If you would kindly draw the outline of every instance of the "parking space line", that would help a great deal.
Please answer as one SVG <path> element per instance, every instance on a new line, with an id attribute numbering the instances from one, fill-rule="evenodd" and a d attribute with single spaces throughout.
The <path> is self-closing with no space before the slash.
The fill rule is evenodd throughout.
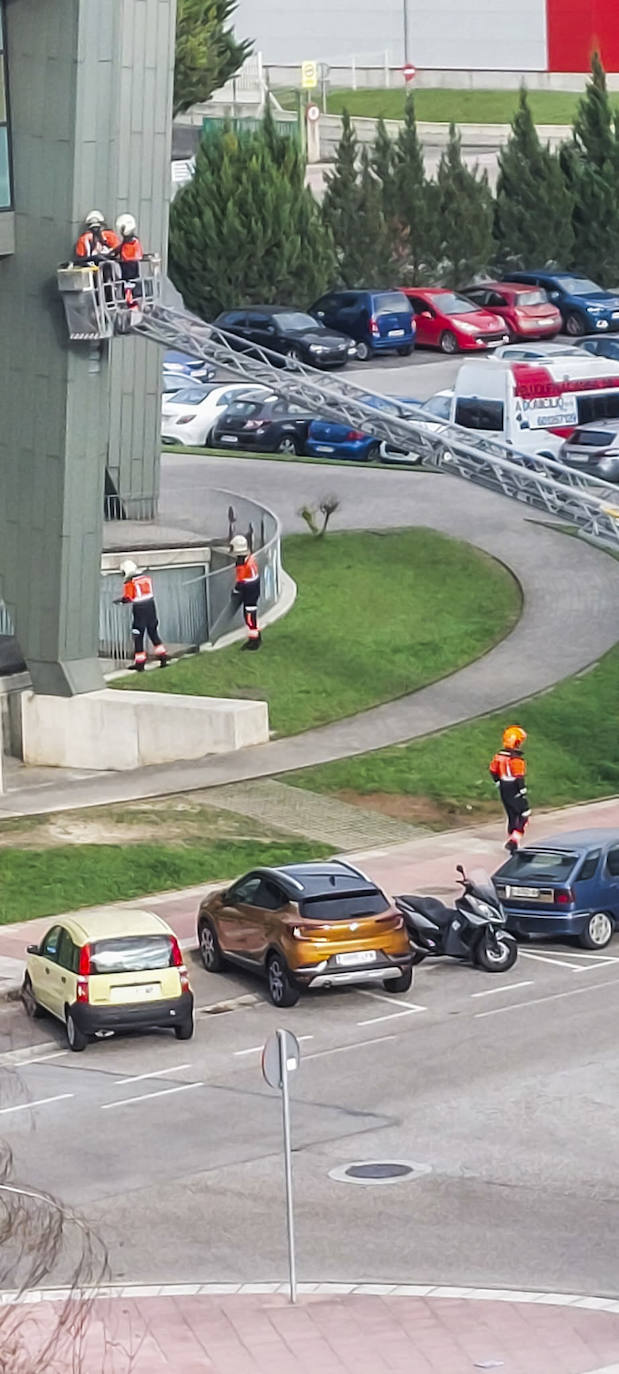
<path id="1" fill-rule="evenodd" d="M 321 1057 L 350 1051 L 396 1039 L 395 1035 L 384 1035 L 359 1042 L 355 1042 L 349 1045 L 342 1046 L 311 1053 L 311 1054 L 304 1056 L 304 1062 Z"/>
<path id="2" fill-rule="evenodd" d="M 568 968 L 576 970 L 582 966 L 576 964 L 567 962 L 548 955 L 534 953 L 520 949 L 519 952 L 519 957 L 549 964 L 553 964 L 562 968 Z"/>
<path id="3" fill-rule="evenodd" d="M 571 989 L 563 992 L 540 997 L 474 1014 L 474 1019 L 479 1019 L 505 1013 L 513 1010 L 522 1009 L 548 1002 L 576 996 L 589 991 L 593 991 L 618 986 L 619 980 L 615 978 L 593 985 Z"/>
<path id="4" fill-rule="evenodd" d="M 74 1093 L 65 1093 L 41 1099 L 16 1104 L 0 1109 L 0 1114 L 7 1114 L 19 1111 L 28 1110 L 57 1101 L 74 1097 Z"/>
<path id="5" fill-rule="evenodd" d="M 133 1082 L 136 1082 L 151 1078 L 164 1077 L 170 1074 L 184 1070 L 192 1067 L 190 1063 L 180 1064 L 169 1068 L 133 1076 L 126 1077 L 119 1080 L 115 1080 L 115 1085 L 121 1085 Z"/>
<path id="6" fill-rule="evenodd" d="M 391 996 L 384 994 L 380 994 L 364 989 L 360 988 L 356 990 L 363 996 L 386 1003 L 390 1003 L 401 1008 L 409 1008 L 412 1010 L 425 1010 L 426 1008 L 420 1006 L 403 1000 L 401 997 Z"/>
<path id="7" fill-rule="evenodd" d="M 264 1042 L 263 1044 L 234 1052 L 234 1057 L 242 1057 L 254 1053 L 261 1053 L 264 1048 Z M 314 1039 L 313 1035 L 296 1036 L 299 1043 L 306 1042 Z"/>
<path id="8" fill-rule="evenodd" d="M 534 985 L 534 980 L 529 980 L 516 983 L 492 987 L 487 989 L 470 994 L 471 998 L 478 998 L 493 995 Z"/>
<path id="9" fill-rule="evenodd" d="M 409 1006 L 404 1010 L 358 1021 L 357 1024 L 360 1027 L 400 1018 L 405 1016 L 409 1016 L 419 1012 L 423 1012 L 428 1009 L 423 1006 Z"/>
<path id="10" fill-rule="evenodd" d="M 179 1085 L 168 1089 L 164 1089 L 157 1092 L 149 1093 L 117 1101 L 100 1104 L 100 1109 L 104 1110 L 111 1109 L 126 1105 L 130 1105 L 171 1094 L 186 1091 L 204 1086 L 203 1082 L 192 1082 L 194 1083 Z"/>

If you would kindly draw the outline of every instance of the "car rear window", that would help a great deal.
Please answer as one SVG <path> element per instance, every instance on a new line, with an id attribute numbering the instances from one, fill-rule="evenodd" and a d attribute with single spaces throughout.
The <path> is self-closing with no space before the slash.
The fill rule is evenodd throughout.
<path id="1" fill-rule="evenodd" d="M 574 445 L 598 447 L 612 444 L 616 437 L 616 431 L 588 430 L 575 430 L 569 441 L 570 445 Z"/>
<path id="2" fill-rule="evenodd" d="M 408 300 L 402 293 L 396 292 L 391 293 L 384 293 L 374 297 L 374 310 L 375 314 L 379 315 L 387 313 L 402 313 L 408 315 L 412 314 L 412 309 Z"/>
<path id="3" fill-rule="evenodd" d="M 383 894 L 374 888 L 369 888 L 365 891 L 346 893 L 337 893 L 304 899 L 300 904 L 300 912 L 306 919 L 325 921 L 344 921 L 355 917 L 379 914 L 389 909 L 389 904 Z"/>
<path id="4" fill-rule="evenodd" d="M 567 851 L 528 850 L 523 849 L 511 857 L 500 871 L 500 878 L 515 880 L 546 879 L 561 882 L 566 882 L 580 857 L 575 853 Z"/>
<path id="5" fill-rule="evenodd" d="M 135 937 L 122 937 L 97 941 L 91 945 L 90 962 L 91 973 L 102 975 L 135 972 L 166 968 L 173 965 L 173 946 L 169 936 L 161 935 L 144 935 Z"/>
<path id="6" fill-rule="evenodd" d="M 546 291 L 542 289 L 530 290 L 517 293 L 516 302 L 518 306 L 532 306 L 547 303 L 548 299 Z"/>
<path id="7" fill-rule="evenodd" d="M 246 418 L 259 415 L 263 408 L 264 402 L 251 402 L 247 400 L 234 401 L 227 407 L 227 418 Z"/>
<path id="8" fill-rule="evenodd" d="M 186 386 L 176 392 L 175 401 L 183 405 L 198 405 L 212 392 L 216 389 L 215 385 L 194 385 Z"/>

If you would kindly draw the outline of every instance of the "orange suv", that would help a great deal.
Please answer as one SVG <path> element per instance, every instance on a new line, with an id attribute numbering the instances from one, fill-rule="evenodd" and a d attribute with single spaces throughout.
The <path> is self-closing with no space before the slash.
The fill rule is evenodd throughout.
<path id="1" fill-rule="evenodd" d="M 413 954 L 403 918 L 382 891 L 359 870 L 341 861 L 253 869 L 226 890 L 212 894 L 203 900 L 198 913 L 198 937 L 201 956 L 207 972 L 219 972 L 228 961 L 266 975 L 270 998 L 277 1007 L 294 1006 L 302 989 L 354 984 L 380 984 L 391 992 L 404 993 L 410 988 L 413 976 Z"/>

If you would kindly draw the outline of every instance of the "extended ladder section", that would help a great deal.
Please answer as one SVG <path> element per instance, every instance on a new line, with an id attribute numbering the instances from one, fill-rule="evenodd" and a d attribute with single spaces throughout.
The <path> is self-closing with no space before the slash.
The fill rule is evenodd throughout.
<path id="1" fill-rule="evenodd" d="M 619 548 L 619 495 L 612 486 L 548 458 L 515 450 L 509 445 L 441 420 L 421 406 L 380 395 L 344 380 L 235 337 L 197 319 L 187 312 L 162 304 L 159 260 L 149 259 L 140 264 L 140 279 L 129 306 L 121 283 L 110 282 L 97 268 L 60 268 L 57 281 L 63 297 L 71 339 L 109 339 L 115 334 L 136 334 L 206 362 L 239 379 L 262 384 L 304 411 L 351 426 L 412 455 L 413 460 L 480 484 L 545 511 L 579 531 Z"/>

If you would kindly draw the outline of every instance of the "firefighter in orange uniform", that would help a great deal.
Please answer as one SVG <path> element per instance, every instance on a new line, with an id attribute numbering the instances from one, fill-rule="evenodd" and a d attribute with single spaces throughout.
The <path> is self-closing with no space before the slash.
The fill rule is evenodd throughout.
<path id="1" fill-rule="evenodd" d="M 134 669 L 139 672 L 143 671 L 148 657 L 144 647 L 144 640 L 147 633 L 161 667 L 166 667 L 168 659 L 167 651 L 159 635 L 157 611 L 154 596 L 152 580 L 147 573 L 139 571 L 136 564 L 129 559 L 120 564 L 124 582 L 122 597 L 116 600 L 116 604 L 130 604 L 132 608 L 132 632 L 134 643 Z"/>
<path id="2" fill-rule="evenodd" d="M 528 799 L 526 783 L 526 763 L 523 753 L 523 747 L 527 737 L 526 733 L 520 726 L 510 726 L 503 732 L 502 747 L 494 756 L 490 765 L 490 772 L 499 789 L 501 800 L 507 816 L 507 841 L 505 847 L 512 854 L 516 852 L 523 836 L 531 814 Z"/>
<path id="3" fill-rule="evenodd" d="M 121 248 L 121 240 L 118 234 L 106 227 L 104 215 L 100 211 L 92 210 L 85 218 L 85 229 L 78 239 L 75 248 L 75 259 L 79 264 L 97 263 L 108 260 Z"/>
<path id="4" fill-rule="evenodd" d="M 250 551 L 247 539 L 241 535 L 235 535 L 231 541 L 231 552 L 236 560 L 235 585 L 232 596 L 242 605 L 248 638 L 241 648 L 255 652 L 261 645 L 261 636 L 258 626 L 258 605 L 260 594 L 260 576 L 257 562 Z"/>
<path id="5" fill-rule="evenodd" d="M 137 233 L 137 226 L 135 218 L 130 214 L 121 214 L 116 221 L 116 229 L 119 236 L 119 244 L 114 256 L 119 263 L 122 277 L 125 284 L 125 300 L 130 307 L 135 305 L 134 297 L 141 293 L 137 285 L 139 277 L 139 264 L 144 256 L 142 245 Z"/>

